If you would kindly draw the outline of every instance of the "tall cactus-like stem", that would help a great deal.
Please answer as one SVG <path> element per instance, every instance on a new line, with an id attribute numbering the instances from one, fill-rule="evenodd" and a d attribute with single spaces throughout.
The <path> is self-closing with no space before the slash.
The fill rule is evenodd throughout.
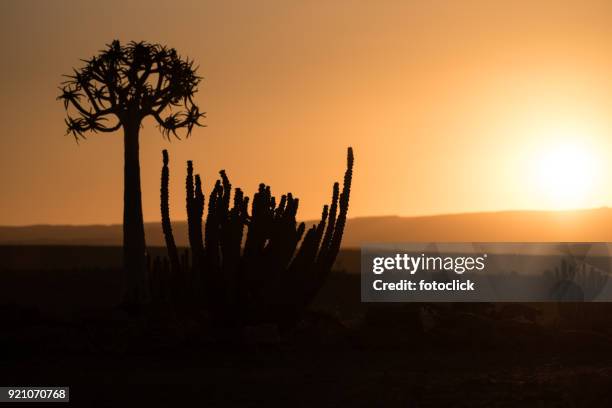
<path id="1" fill-rule="evenodd" d="M 329 250 L 331 243 L 335 227 L 337 213 L 339 194 L 339 183 L 335 182 L 333 187 L 332 198 L 331 206 L 329 212 L 329 219 L 326 231 L 320 248 L 318 262 L 322 262 Z"/>
<path id="2" fill-rule="evenodd" d="M 163 165 L 161 175 L 160 204 L 161 209 L 162 227 L 171 268 L 172 274 L 177 274 L 180 268 L 179 256 L 172 229 L 169 207 L 169 159 L 167 150 L 163 150 Z"/>
<path id="3" fill-rule="evenodd" d="M 191 160 L 187 161 L 186 189 L 186 207 L 188 226 L 188 236 L 190 244 L 194 243 L 193 242 L 194 236 L 194 220 L 195 216 L 194 209 L 195 204 L 194 191 L 193 163 Z"/>
<path id="4" fill-rule="evenodd" d="M 193 215 L 192 219 L 193 225 L 193 238 L 192 249 L 199 251 L 201 257 L 204 250 L 202 227 L 202 219 L 204 207 L 204 195 L 202 189 L 201 179 L 199 175 L 195 175 L 195 182 L 193 204 L 193 209 L 192 207 Z"/>
<path id="5" fill-rule="evenodd" d="M 204 197 L 202 190 L 201 181 L 199 175 L 194 176 L 193 169 L 193 165 L 192 161 L 187 161 L 186 191 L 186 205 L 188 221 L 188 237 L 191 248 L 192 260 L 192 268 L 197 273 L 201 265 L 204 250 L 202 230 L 202 217 L 204 205 Z"/>
<path id="6" fill-rule="evenodd" d="M 330 268 L 333 264 L 339 251 L 342 239 L 347 218 L 349 203 L 352 180 L 354 160 L 354 156 L 352 148 L 349 146 L 347 154 L 347 168 L 345 172 L 342 192 L 339 199 L 339 212 L 329 250 L 327 256 L 327 262 Z"/>
<path id="7" fill-rule="evenodd" d="M 334 186 L 332 198 L 332 207 L 330 211 L 328 228 L 319 251 L 315 276 L 311 280 L 314 285 L 308 298 L 307 302 L 311 300 L 324 284 L 331 271 L 339 252 L 342 239 L 347 218 L 352 181 L 354 161 L 353 147 L 349 147 L 347 153 L 347 166 L 344 177 L 342 193 L 338 196 L 339 190 L 338 182 Z M 336 220 L 335 218 L 337 206 L 339 207 L 339 212 Z"/>

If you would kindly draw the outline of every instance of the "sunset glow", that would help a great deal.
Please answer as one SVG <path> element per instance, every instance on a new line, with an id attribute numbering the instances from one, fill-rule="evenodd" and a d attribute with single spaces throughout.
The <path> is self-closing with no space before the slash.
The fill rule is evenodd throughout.
<path id="1" fill-rule="evenodd" d="M 162 149 L 168 149 L 172 158 L 171 196 L 183 194 L 184 162 L 192 159 L 207 186 L 224 168 L 234 184 L 252 196 L 261 181 L 271 185 L 276 196 L 292 191 L 300 200 L 300 215 L 305 219 L 316 219 L 330 196 L 329 186 L 343 170 L 342 158 L 348 146 L 353 146 L 357 159 L 350 216 L 420 215 L 517 210 L 550 210 L 612 206 L 612 180 L 608 175 L 607 159 L 612 151 L 612 1 L 477 1 L 290 2 L 236 3 L 188 1 L 181 6 L 181 18 L 167 19 L 178 11 L 171 2 L 108 1 L 103 12 L 93 12 L 88 4 L 70 0 L 59 10 L 54 2 L 1 2 L 2 36 L 7 39 L 1 84 L 0 116 L 6 136 L 0 158 L 7 170 L 0 177 L 3 186 L 1 224 L 115 224 L 122 221 L 122 134 L 92 134 L 78 145 L 65 132 L 63 107 L 55 100 L 60 77 L 114 39 L 163 42 L 196 62 L 202 79 L 195 101 L 206 115 L 205 125 L 183 140 L 166 141 L 151 117 L 142 124 L 140 150 L 144 220 L 159 221 L 159 177 Z M 171 202 L 171 214 L 176 219 L 184 219 L 183 202 Z"/>
<path id="2" fill-rule="evenodd" d="M 591 151 L 577 143 L 573 144 L 567 143 L 552 146 L 541 154 L 536 164 L 535 162 L 536 172 L 535 177 L 540 191 L 541 197 L 547 207 L 555 209 L 568 209 L 591 205 L 597 180 L 599 176 L 599 158 L 596 152 Z"/>

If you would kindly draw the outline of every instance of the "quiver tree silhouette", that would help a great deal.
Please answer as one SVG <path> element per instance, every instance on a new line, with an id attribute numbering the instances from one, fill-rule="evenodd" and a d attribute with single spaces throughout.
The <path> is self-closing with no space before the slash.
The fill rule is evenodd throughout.
<path id="1" fill-rule="evenodd" d="M 193 99 L 201 80 L 191 60 L 181 58 L 174 49 L 157 44 L 142 42 L 132 42 L 122 46 L 119 41 L 114 41 L 96 56 L 84 61 L 85 65 L 67 77 L 60 87 L 62 94 L 57 98 L 63 101 L 67 114 L 65 121 L 68 134 L 72 134 L 76 140 L 85 139 L 87 132 L 113 132 L 123 128 L 124 136 L 124 204 L 123 227 L 124 265 L 127 275 L 126 303 L 139 303 L 147 300 L 146 269 L 146 251 L 140 182 L 139 149 L 139 132 L 144 118 L 152 115 L 165 138 L 178 137 L 177 131 L 184 128 L 188 137 L 195 126 L 202 126 L 199 121 L 203 116 Z"/>
<path id="2" fill-rule="evenodd" d="M 339 251 L 348 212 L 353 166 L 353 150 L 348 148 L 347 165 L 341 193 L 339 183 L 333 185 L 331 205 L 324 205 L 319 222 L 306 231 L 306 223 L 296 221 L 299 202 L 291 193 L 281 196 L 278 204 L 269 187 L 261 183 L 249 208 L 249 201 L 240 188 L 235 188 L 232 201 L 232 186 L 223 169 L 209 196 L 204 231 L 202 235 L 202 220 L 204 209 L 204 197 L 199 176 L 194 174 L 193 162 L 188 161 L 186 184 L 189 239 L 192 259 L 190 279 L 185 283 L 194 287 L 193 291 L 183 290 L 177 301 L 185 302 L 184 294 L 190 292 L 210 312 L 217 323 L 224 326 L 239 327 L 249 324 L 273 323 L 282 328 L 291 328 L 299 321 L 303 312 L 324 284 L 330 273 Z M 163 151 L 164 165 L 162 172 L 162 202 L 168 203 L 167 152 Z M 162 220 L 169 225 L 169 217 L 162 204 Z M 166 242 L 170 242 L 171 228 L 164 227 Z M 167 250 L 172 258 L 175 249 L 170 245 Z M 182 269 L 188 268 L 187 261 L 182 259 Z"/>

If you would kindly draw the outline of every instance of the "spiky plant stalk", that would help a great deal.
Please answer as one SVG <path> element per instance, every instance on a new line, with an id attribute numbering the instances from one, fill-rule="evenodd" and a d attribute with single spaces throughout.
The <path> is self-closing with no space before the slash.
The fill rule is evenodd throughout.
<path id="1" fill-rule="evenodd" d="M 187 161 L 186 191 L 186 205 L 188 220 L 188 233 L 189 241 L 192 251 L 192 262 L 194 271 L 198 271 L 202 260 L 204 249 L 202 234 L 202 217 L 204 205 L 204 196 L 202 192 L 201 181 L 199 175 L 193 175 L 193 165 L 192 161 Z"/>
<path id="2" fill-rule="evenodd" d="M 200 175 L 196 173 L 195 177 L 195 181 L 193 205 L 193 215 L 192 220 L 194 224 L 193 229 L 194 236 L 193 241 L 194 249 L 197 249 L 201 257 L 203 253 L 204 249 L 202 227 L 202 219 L 204 207 L 204 197 Z"/>
<path id="3" fill-rule="evenodd" d="M 162 224 L 162 229 L 165 239 L 166 246 L 171 269 L 173 275 L 179 274 L 180 265 L 178 252 L 173 234 L 170 217 L 169 204 L 169 166 L 168 168 L 169 159 L 167 150 L 163 150 L 163 164 L 161 177 L 160 201 Z"/>
<path id="4" fill-rule="evenodd" d="M 349 146 L 347 154 L 347 168 L 345 172 L 342 192 L 339 198 L 339 206 L 340 212 L 333 228 L 333 234 L 329 246 L 322 255 L 321 260 L 321 264 L 319 270 L 324 273 L 329 273 L 335 261 L 339 251 L 343 235 L 348 213 L 354 161 L 354 156 L 352 148 Z M 334 196 L 336 196 L 336 191 L 334 191 Z M 325 277 L 320 277 L 319 280 L 320 280 Z"/>
<path id="5" fill-rule="evenodd" d="M 188 236 L 190 245 L 193 245 L 195 236 L 194 228 L 195 224 L 194 217 L 195 219 L 194 205 L 195 207 L 194 188 L 193 164 L 190 159 L 187 163 L 186 188 L 186 207 L 188 226 Z"/>

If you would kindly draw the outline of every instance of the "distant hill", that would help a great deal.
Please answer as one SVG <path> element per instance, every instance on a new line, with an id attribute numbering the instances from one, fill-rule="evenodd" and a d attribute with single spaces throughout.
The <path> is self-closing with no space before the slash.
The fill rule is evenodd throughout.
<path id="1" fill-rule="evenodd" d="M 612 208 L 571 211 L 517 211 L 457 214 L 413 217 L 386 216 L 353 218 L 348 221 L 343 242 L 343 247 L 359 247 L 362 243 L 375 242 L 457 242 L 461 241 L 500 242 L 579 242 L 583 241 L 612 242 Z M 121 225 L 62 226 L 58 225 L 38 225 L 18 227 L 0 227 L 0 245 L 14 244 L 23 245 L 77 245 L 110 246 L 121 245 L 122 235 Z M 145 226 L 148 246 L 163 246 L 164 242 L 160 224 L 148 222 Z M 173 227 L 177 243 L 182 246 L 187 245 L 187 230 L 185 222 L 174 222 Z"/>

